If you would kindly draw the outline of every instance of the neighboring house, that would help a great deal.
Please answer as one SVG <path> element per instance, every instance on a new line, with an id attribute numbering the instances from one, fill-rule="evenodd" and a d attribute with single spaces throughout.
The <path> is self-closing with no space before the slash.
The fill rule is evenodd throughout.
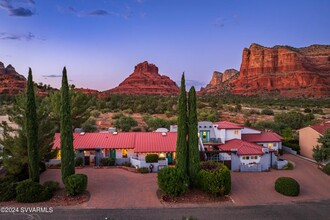
<path id="1" fill-rule="evenodd" d="M 308 126 L 300 129 L 299 132 L 299 136 L 300 154 L 311 159 L 313 159 L 313 147 L 319 145 L 318 140 L 319 137 L 324 135 L 327 130 L 330 129 L 330 121 L 329 121 L 322 123 Z"/>
<path id="2" fill-rule="evenodd" d="M 268 170 L 275 165 L 277 160 L 275 153 L 282 149 L 282 137 L 273 132 L 263 132 L 253 128 L 245 127 L 242 125 L 226 121 L 217 122 L 213 123 L 208 121 L 203 121 L 198 123 L 199 136 L 202 141 L 205 148 L 206 154 L 209 160 L 223 161 L 230 168 L 235 171 L 263 171 Z"/>

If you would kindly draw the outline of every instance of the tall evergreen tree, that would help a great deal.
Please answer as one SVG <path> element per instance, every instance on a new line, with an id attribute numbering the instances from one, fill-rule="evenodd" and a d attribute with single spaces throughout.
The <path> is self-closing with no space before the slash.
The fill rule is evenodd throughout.
<path id="1" fill-rule="evenodd" d="M 182 74 L 180 92 L 178 107 L 178 127 L 177 138 L 176 159 L 176 167 L 183 172 L 188 175 L 188 159 L 187 138 L 187 101 L 185 85 L 185 80 L 184 73 Z"/>
<path id="2" fill-rule="evenodd" d="M 194 183 L 196 179 L 197 174 L 200 169 L 199 149 L 198 148 L 198 123 L 197 118 L 196 97 L 196 92 L 194 87 L 192 86 L 189 91 L 188 98 L 188 150 L 189 154 L 188 163 L 188 173 L 191 181 Z"/>
<path id="3" fill-rule="evenodd" d="M 67 78 L 67 74 L 66 67 L 64 67 L 63 72 L 62 78 L 61 95 L 61 105 L 60 114 L 61 122 L 60 126 L 61 152 L 61 166 L 62 180 L 64 183 L 65 178 L 75 173 L 74 157 L 73 142 L 73 131 L 71 119 L 71 111 L 70 102 L 69 87 Z"/>
<path id="4" fill-rule="evenodd" d="M 26 114 L 25 122 L 26 122 L 27 141 L 28 155 L 28 165 L 29 175 L 30 179 L 31 179 L 36 182 L 39 182 L 39 163 L 40 159 L 39 155 L 38 138 L 38 122 L 36 106 L 35 98 L 34 85 L 32 77 L 32 72 L 30 67 L 29 69 L 27 85 Z"/>

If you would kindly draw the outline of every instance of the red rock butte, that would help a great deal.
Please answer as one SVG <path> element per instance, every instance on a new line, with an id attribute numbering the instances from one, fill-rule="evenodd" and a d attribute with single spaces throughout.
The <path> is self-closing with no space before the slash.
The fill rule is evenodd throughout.
<path id="1" fill-rule="evenodd" d="M 3 62 L 0 62 L 0 94 L 8 94 L 8 95 L 12 94 L 16 94 L 20 92 L 25 91 L 24 90 L 26 86 L 26 78 L 23 76 L 17 73 L 15 69 L 12 65 L 8 65 L 5 69 Z"/>
<path id="2" fill-rule="evenodd" d="M 239 73 L 235 76 L 231 76 L 227 81 L 214 85 L 214 82 L 220 80 L 211 80 L 210 84 L 205 89 L 201 90 L 201 94 L 210 92 L 229 93 L 241 95 L 253 95 L 268 94 L 289 97 L 312 97 L 321 98 L 330 96 L 330 45 L 312 45 L 308 47 L 299 48 L 295 48 L 287 46 L 275 46 L 271 48 L 266 47 L 256 44 L 251 44 L 250 48 L 244 48 L 242 56 L 242 61 Z"/>
<path id="3" fill-rule="evenodd" d="M 105 96 L 111 94 L 123 94 L 146 95 L 165 95 L 170 96 L 179 94 L 179 88 L 173 80 L 166 76 L 160 74 L 157 66 L 153 64 L 149 64 L 146 60 L 145 62 L 139 64 L 135 66 L 134 72 L 128 76 L 125 80 L 116 87 L 112 89 L 106 91 L 101 94 L 101 96 Z"/>

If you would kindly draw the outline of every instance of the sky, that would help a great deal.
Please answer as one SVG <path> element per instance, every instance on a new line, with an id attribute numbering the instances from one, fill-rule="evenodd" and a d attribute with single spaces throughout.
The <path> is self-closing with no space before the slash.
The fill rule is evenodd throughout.
<path id="1" fill-rule="evenodd" d="M 160 74 L 166 75 L 178 83 L 184 71 L 187 81 L 187 85 L 204 86 L 210 81 L 213 71 L 223 71 L 230 68 L 240 69 L 242 50 L 253 42 L 269 47 L 277 45 L 289 45 L 295 47 L 304 47 L 313 44 L 330 44 L 330 1 L 326 0 L 0 0 L 0 61 L 6 65 L 12 64 L 20 74 L 27 76 L 28 68 L 32 68 L 34 80 L 60 88 L 62 68 L 67 66 L 69 82 L 77 87 L 96 89 L 103 91 L 115 87 L 134 71 L 134 66 L 143 61 L 147 61 L 158 66 Z"/>

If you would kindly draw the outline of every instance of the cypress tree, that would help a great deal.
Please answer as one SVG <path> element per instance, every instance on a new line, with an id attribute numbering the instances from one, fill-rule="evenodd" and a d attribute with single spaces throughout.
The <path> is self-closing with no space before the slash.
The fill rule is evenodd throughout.
<path id="1" fill-rule="evenodd" d="M 187 101 L 185 85 L 185 80 L 184 73 L 182 74 L 180 92 L 178 107 L 178 125 L 177 138 L 176 159 L 176 167 L 187 175 L 188 175 L 188 159 L 187 138 Z"/>
<path id="2" fill-rule="evenodd" d="M 38 137 L 38 128 L 37 115 L 35 97 L 34 87 L 34 83 L 32 77 L 32 71 L 30 67 L 29 69 L 27 85 L 27 89 L 26 110 L 26 118 L 25 116 L 26 124 L 26 128 L 28 155 L 28 163 L 29 177 L 35 182 L 39 182 L 39 162 L 40 156 L 39 158 Z"/>
<path id="3" fill-rule="evenodd" d="M 61 153 L 61 166 L 62 180 L 64 183 L 65 178 L 75 173 L 74 155 L 73 144 L 73 135 L 71 117 L 71 112 L 70 101 L 69 88 L 68 84 L 66 66 L 63 69 L 62 81 L 61 92 L 61 102 L 60 117 L 61 121 L 60 128 Z"/>
<path id="4" fill-rule="evenodd" d="M 196 98 L 196 92 L 194 87 L 192 86 L 189 91 L 188 98 L 188 149 L 189 155 L 188 162 L 188 166 L 189 170 L 188 171 L 190 179 L 194 184 L 198 172 L 200 168 L 199 150 L 198 147 L 198 123 L 197 119 Z"/>

